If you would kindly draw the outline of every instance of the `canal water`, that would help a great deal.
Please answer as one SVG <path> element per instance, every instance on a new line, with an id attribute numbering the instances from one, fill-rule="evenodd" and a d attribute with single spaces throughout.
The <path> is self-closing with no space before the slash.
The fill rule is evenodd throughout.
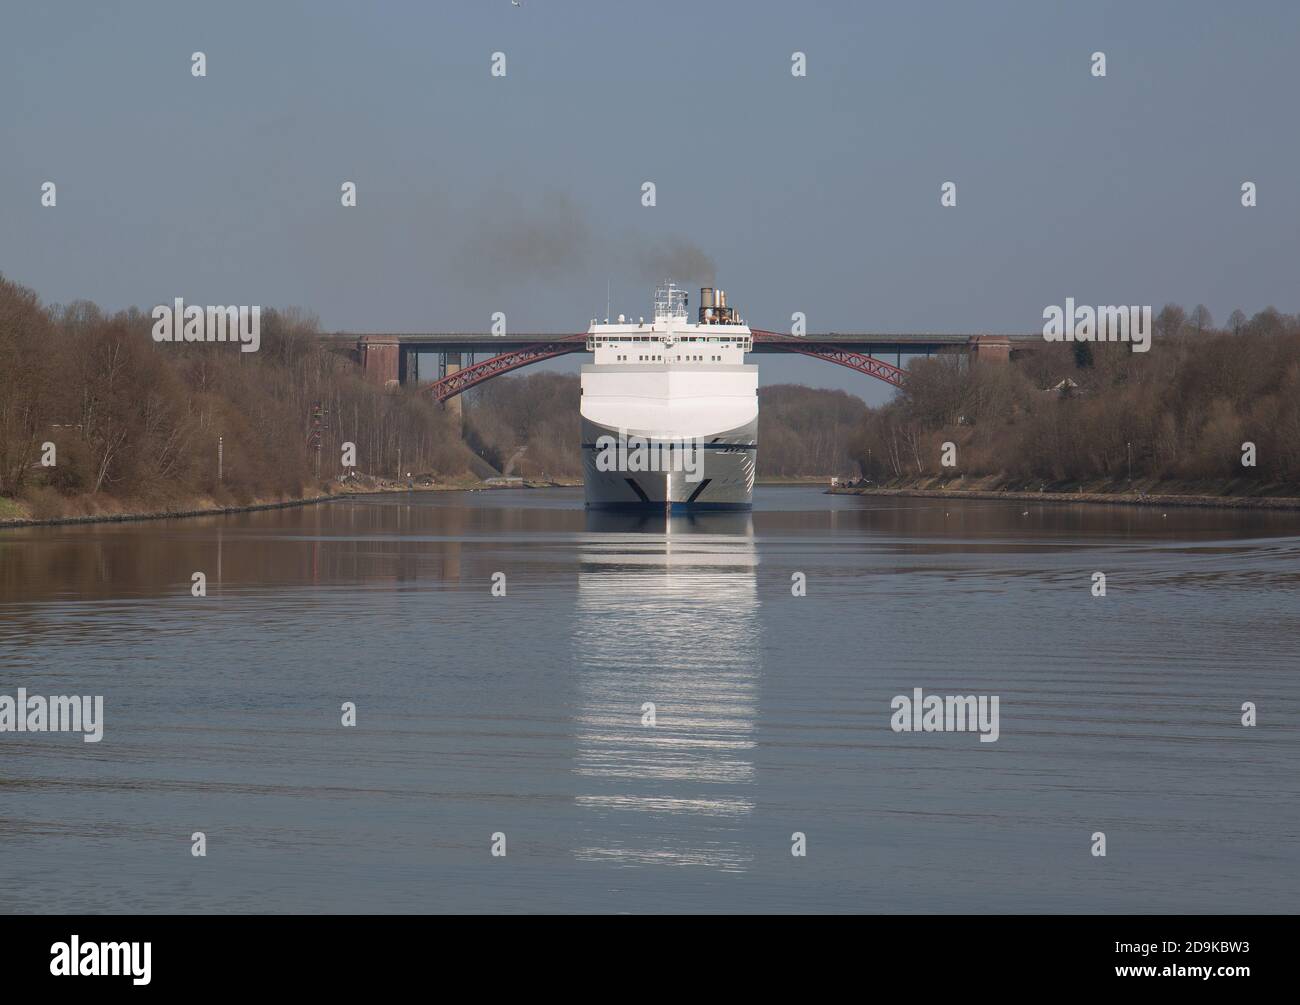
<path id="1" fill-rule="evenodd" d="M 759 488 L 753 514 L 643 518 L 587 515 L 578 490 L 433 493 L 340 500 L 306 508 L 163 522 L 0 531 L 0 695 L 103 695 L 103 740 L 91 744 L 70 733 L 0 733 L 0 912 L 193 912 L 1295 912 L 1300 902 L 1300 514 L 830 496 L 812 488 Z M 894 732 L 893 698 L 922 694 L 998 697 L 998 740 L 969 731 Z M 194 572 L 205 573 L 207 597 L 190 595 Z M 355 727 L 341 724 L 346 702 L 356 703 Z M 1242 725 L 1245 702 L 1255 704 L 1257 725 Z"/>

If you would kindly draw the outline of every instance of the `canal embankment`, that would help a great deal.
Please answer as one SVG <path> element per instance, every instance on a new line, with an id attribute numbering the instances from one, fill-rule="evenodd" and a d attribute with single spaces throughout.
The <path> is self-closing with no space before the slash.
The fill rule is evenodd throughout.
<path id="1" fill-rule="evenodd" d="M 1276 510 L 1300 510 L 1300 496 L 1296 496 L 1294 487 L 1246 481 L 1160 481 L 1156 480 L 1115 482 L 1097 481 L 1071 483 L 1019 482 L 996 478 L 972 479 L 945 479 L 931 477 L 899 480 L 877 484 L 843 483 L 829 487 L 827 493 L 903 497 L 1117 505 L 1160 507 L 1189 507 Z"/>
<path id="2" fill-rule="evenodd" d="M 188 499 L 161 506 L 109 499 L 75 498 L 67 501 L 68 506 L 82 509 L 53 515 L 21 500 L 0 498 L 0 529 L 43 526 L 118 523 L 212 516 L 309 506 L 352 497 L 416 492 L 485 491 L 508 489 L 533 489 L 576 485 L 580 482 L 507 479 L 434 481 L 430 478 L 403 480 L 358 476 L 350 479 L 327 482 L 298 496 L 279 498 L 260 498 L 244 501 L 225 501 L 208 498 Z"/>

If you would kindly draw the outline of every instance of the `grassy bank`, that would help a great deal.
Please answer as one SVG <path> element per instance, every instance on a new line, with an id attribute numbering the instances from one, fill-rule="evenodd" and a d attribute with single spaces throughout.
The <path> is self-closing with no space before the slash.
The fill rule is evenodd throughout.
<path id="1" fill-rule="evenodd" d="M 1039 480 L 1011 480 L 999 477 L 942 479 L 937 476 L 895 480 L 878 484 L 830 489 L 830 493 L 935 498 L 1000 499 L 1018 501 L 1137 505 L 1167 507 L 1195 507 L 1300 510 L 1300 498 L 1287 494 L 1287 486 L 1262 485 L 1257 481 L 1129 480 L 1117 481 L 1099 480 L 1049 483 Z"/>
<path id="2" fill-rule="evenodd" d="M 479 491 L 513 488 L 531 489 L 563 486 L 573 483 L 530 481 L 514 484 L 490 484 L 469 477 L 440 482 L 410 484 L 395 480 L 360 477 L 344 481 L 333 481 L 297 497 L 289 498 L 255 499 L 247 502 L 221 501 L 210 498 L 195 498 L 160 506 L 109 498 L 68 500 L 70 511 L 57 515 L 35 514 L 31 507 L 15 500 L 0 498 L 0 528 L 129 522 L 219 515 L 304 506 L 354 496 L 416 492 Z"/>

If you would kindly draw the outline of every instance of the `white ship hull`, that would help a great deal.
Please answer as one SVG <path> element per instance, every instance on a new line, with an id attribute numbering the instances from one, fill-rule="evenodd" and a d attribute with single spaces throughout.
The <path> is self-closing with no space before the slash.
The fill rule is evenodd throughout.
<path id="1" fill-rule="evenodd" d="M 674 364 L 644 365 L 584 365 L 582 372 L 582 444 L 587 507 L 600 509 L 741 510 L 751 507 L 757 455 L 757 367 L 750 365 L 691 366 Z M 634 447 L 611 466 L 610 444 L 622 442 Z M 640 458 L 631 457 L 643 445 Z"/>
<path id="2" fill-rule="evenodd" d="M 600 470 L 601 437 L 617 438 L 620 431 L 583 420 L 583 452 L 586 505 L 592 509 L 717 510 L 745 510 L 751 508 L 757 449 L 757 420 L 742 429 L 722 431 L 707 439 L 698 452 L 698 471 L 654 470 Z M 653 437 L 646 439 L 650 456 L 668 456 L 673 452 Z"/>

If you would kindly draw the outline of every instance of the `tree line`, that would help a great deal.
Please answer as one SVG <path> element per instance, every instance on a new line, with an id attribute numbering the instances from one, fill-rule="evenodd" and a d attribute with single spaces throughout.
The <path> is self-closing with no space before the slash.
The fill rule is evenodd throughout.
<path id="1" fill-rule="evenodd" d="M 1010 365 L 969 361 L 964 353 L 912 361 L 896 399 L 868 413 L 853 451 L 865 475 L 874 481 L 900 483 L 924 477 L 989 477 L 1034 487 L 1082 482 L 1232 482 L 1242 491 L 1300 488 L 1300 318 L 1268 308 L 1249 318 L 1235 310 L 1224 327 L 1217 327 L 1203 305 L 1190 312 L 1169 304 L 1156 317 L 1151 350 L 1134 354 L 1125 343 L 1046 343 L 1015 353 Z M 945 443 L 954 444 L 955 465 L 942 464 Z"/>
<path id="2" fill-rule="evenodd" d="M 463 421 L 419 389 L 387 390 L 367 381 L 348 353 L 319 339 L 316 319 L 299 311 L 263 311 L 260 352 L 243 353 L 232 343 L 155 343 L 151 317 L 135 309 L 109 315 L 87 301 L 46 307 L 33 292 L 0 277 L 0 497 L 22 500 L 37 517 L 291 497 L 342 473 L 341 446 L 355 443 L 358 472 L 391 479 L 407 474 L 466 480 L 508 468 L 525 478 L 580 479 L 579 381 L 574 374 L 543 373 L 494 379 L 465 395 Z M 1300 488 L 1300 318 L 1269 308 L 1248 318 L 1238 310 L 1219 328 L 1203 306 L 1188 312 L 1170 304 L 1158 314 L 1151 351 L 1136 355 L 1123 343 L 1045 343 L 1017 352 L 1008 365 L 970 361 L 964 353 L 911 361 L 900 393 L 885 406 L 870 409 L 854 395 L 791 385 L 760 388 L 759 477 L 865 476 L 878 483 L 957 474 L 1035 485 L 1134 480 L 1250 482 L 1266 490 Z M 941 463 L 947 442 L 956 447 L 953 467 Z M 1255 465 L 1243 465 L 1246 444 L 1253 445 Z"/>
<path id="3" fill-rule="evenodd" d="M 296 311 L 263 311 L 259 352 L 241 353 L 237 343 L 155 343 L 151 337 L 152 318 L 136 309 L 109 315 L 90 302 L 45 307 L 31 291 L 0 277 L 0 497 L 23 500 L 37 517 L 159 508 L 205 500 L 225 505 L 298 496 L 317 479 L 317 452 L 312 444 L 314 415 L 320 413 L 320 478 L 340 476 L 343 442 L 355 443 L 359 472 L 396 478 L 399 452 L 403 469 L 454 476 L 469 472 L 474 460 L 452 417 L 427 396 L 412 390 L 394 394 L 365 381 L 354 361 L 318 340 L 316 319 Z"/>

